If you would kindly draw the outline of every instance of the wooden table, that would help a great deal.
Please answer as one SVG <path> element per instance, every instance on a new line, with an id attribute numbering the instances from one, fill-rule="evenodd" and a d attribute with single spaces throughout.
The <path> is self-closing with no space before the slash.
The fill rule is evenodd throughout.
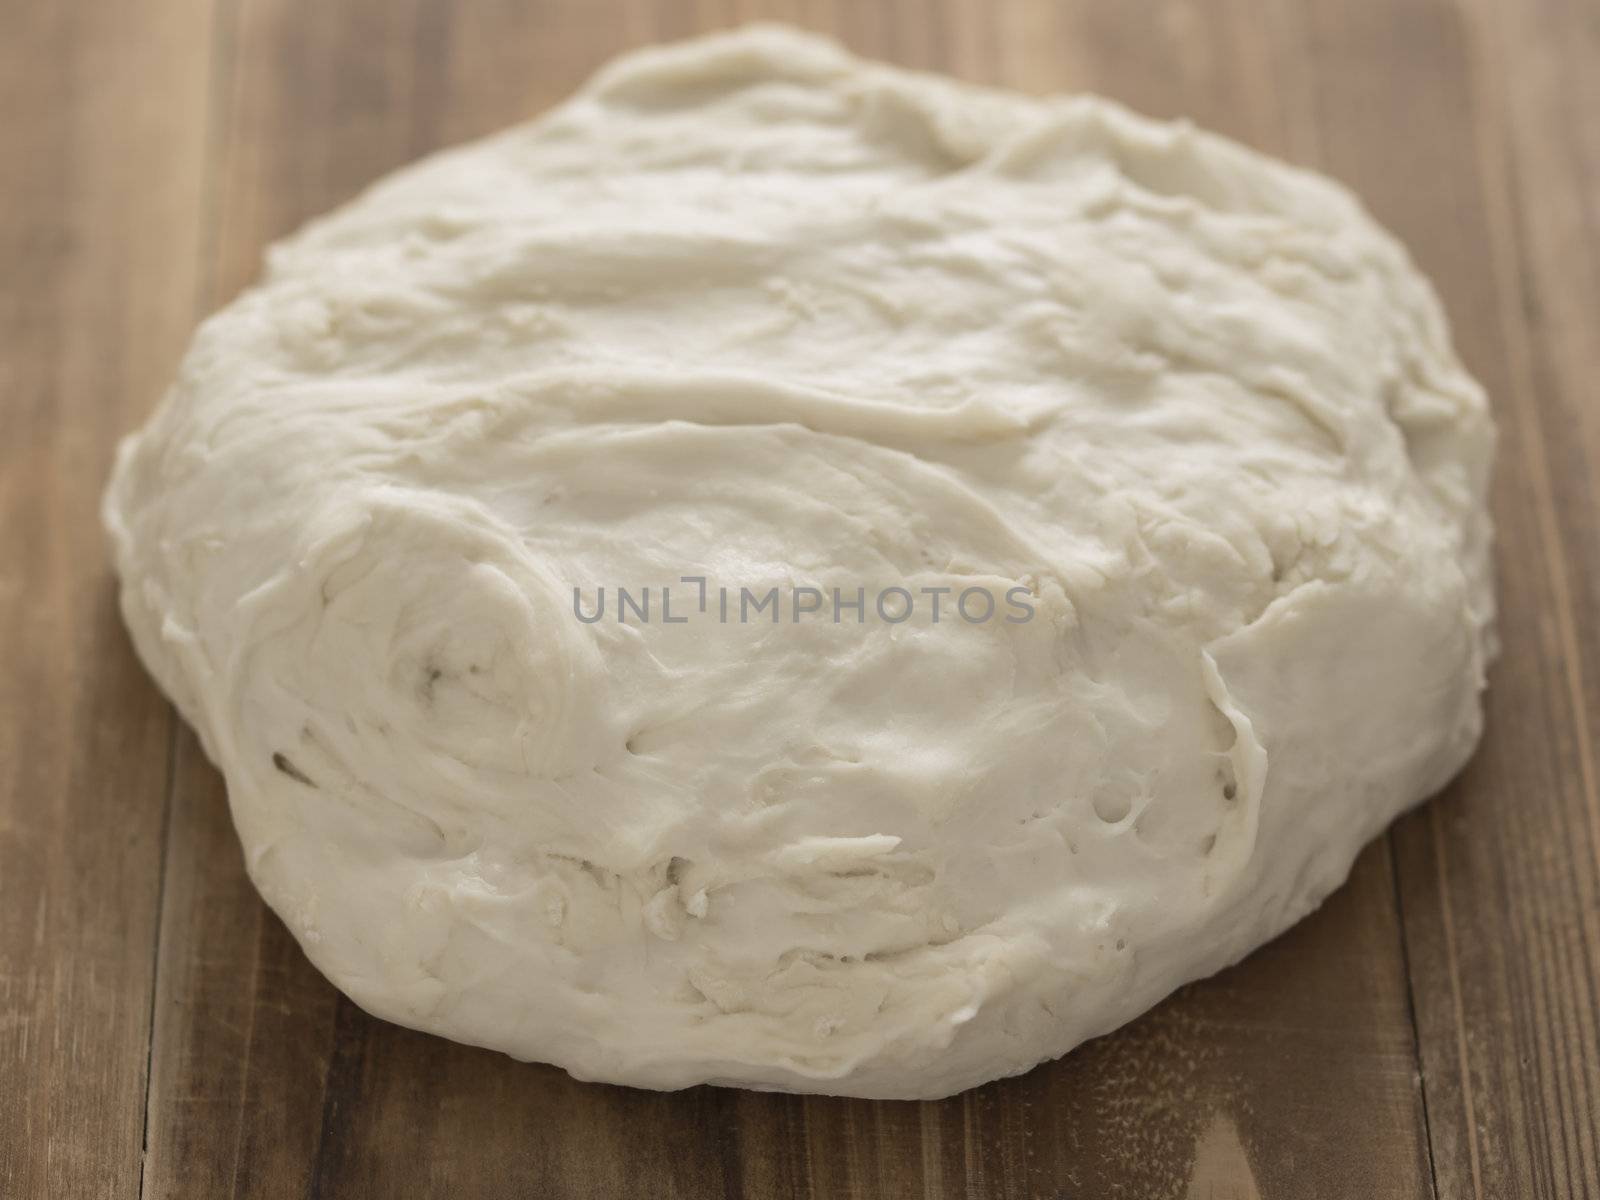
<path id="1" fill-rule="evenodd" d="M 0 0 L 0 1033 L 0 1197 L 802 1196 L 1229 1197 L 1600 1197 L 1600 632 L 1600 19 L 1596 0 L 916 0 L 796 3 L 595 0 Z M 599 1086 L 370 1020 L 320 979 L 246 883 L 218 778 L 135 661 L 118 619 L 95 512 L 113 441 L 153 406 L 195 321 L 250 280 L 265 244 L 399 163 L 544 109 L 619 48 L 772 15 L 829 31 L 871 55 L 1033 90 L 1097 89 L 1157 115 L 1182 115 L 1348 181 L 1404 239 L 1441 289 L 1464 357 L 1492 392 L 1502 431 L 1497 494 L 1504 652 L 1491 681 L 1487 739 L 1464 777 L 1361 856 L 1352 880 L 1318 914 L 1232 971 L 1187 989 L 1133 1025 L 1052 1065 L 938 1104 L 882 1103 L 700 1089 L 670 1096 Z"/>

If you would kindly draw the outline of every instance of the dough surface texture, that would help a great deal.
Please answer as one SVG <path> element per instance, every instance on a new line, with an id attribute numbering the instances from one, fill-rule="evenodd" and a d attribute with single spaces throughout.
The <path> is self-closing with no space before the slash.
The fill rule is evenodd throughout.
<path id="1" fill-rule="evenodd" d="M 1218 971 L 1303 917 L 1344 880 L 1360 847 L 1456 773 L 1476 744 L 1494 614 L 1485 498 L 1495 437 L 1483 394 L 1456 360 L 1439 304 L 1404 252 L 1339 186 L 1183 124 L 1155 123 L 1095 97 L 1028 98 L 858 61 L 826 40 L 763 26 L 623 57 L 548 116 L 404 169 L 270 250 L 261 282 L 201 326 L 164 404 L 121 448 L 103 508 L 136 648 L 223 772 L 250 876 L 320 970 L 372 1014 L 597 1079 L 663 1089 L 703 1082 L 881 1097 L 937 1097 L 1028 1068 L 1129 1020 L 1184 982 Z"/>

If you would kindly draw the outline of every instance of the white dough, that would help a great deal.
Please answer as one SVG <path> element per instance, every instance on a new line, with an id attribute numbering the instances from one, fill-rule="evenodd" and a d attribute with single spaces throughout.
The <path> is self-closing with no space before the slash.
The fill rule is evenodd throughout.
<path id="1" fill-rule="evenodd" d="M 1057 1056 L 1274 937 L 1340 885 L 1361 845 L 1458 770 L 1476 743 L 1493 612 L 1485 497 L 1494 437 L 1483 394 L 1454 356 L 1438 302 L 1398 245 L 1338 186 L 1182 124 L 1155 123 L 1095 97 L 1031 99 L 861 62 L 816 37 L 765 27 L 628 55 L 549 116 L 403 170 L 271 250 L 263 282 L 202 325 L 164 406 L 121 450 L 104 507 L 138 651 L 222 769 L 251 877 L 321 971 L 373 1014 L 598 1079 L 658 1088 L 717 1083 L 882 1097 L 939 1097 Z M 779 589 L 780 612 L 739 621 L 740 589 Z M 615 589 L 650 587 L 652 618 L 617 620 Z M 873 604 L 887 586 L 910 592 L 915 611 L 896 623 Z M 813 586 L 822 608 L 791 612 Z"/>

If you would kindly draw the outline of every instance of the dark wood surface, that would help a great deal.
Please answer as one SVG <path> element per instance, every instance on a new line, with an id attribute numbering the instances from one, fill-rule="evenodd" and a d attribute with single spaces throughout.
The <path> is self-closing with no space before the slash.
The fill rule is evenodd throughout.
<path id="1" fill-rule="evenodd" d="M 0 0 L 0 1039 L 0 1197 L 731 1196 L 770 1197 L 1600 1197 L 1600 508 L 1600 5 L 1593 0 L 936 0 L 733 3 L 728 0 Z M 831 31 L 863 53 L 1033 91 L 1097 89 L 1153 114 L 1193 119 L 1352 183 L 1440 286 L 1464 358 L 1492 392 L 1502 432 L 1496 500 L 1504 654 L 1492 676 L 1486 741 L 1462 779 L 1371 847 L 1324 909 L 1235 969 L 1186 989 L 1131 1026 L 1032 1073 L 935 1104 L 885 1103 L 702 1089 L 664 1095 L 594 1085 L 370 1020 L 318 977 L 245 880 L 220 781 L 139 667 L 120 628 L 95 510 L 113 443 L 154 405 L 195 321 L 250 281 L 264 244 L 414 156 L 538 112 L 620 48 L 765 16 Z"/>

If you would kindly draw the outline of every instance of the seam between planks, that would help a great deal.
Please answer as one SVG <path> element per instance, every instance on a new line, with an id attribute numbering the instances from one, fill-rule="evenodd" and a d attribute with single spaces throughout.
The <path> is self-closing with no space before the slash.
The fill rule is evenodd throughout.
<path id="1" fill-rule="evenodd" d="M 137 1194 L 143 1200 L 146 1183 L 146 1168 L 149 1150 L 150 1102 L 154 1063 L 155 1036 L 158 1010 L 161 935 L 164 918 L 169 850 L 169 835 L 175 788 L 177 747 L 180 719 L 174 705 L 168 701 L 167 712 L 166 779 L 159 833 L 157 900 L 151 950 L 151 980 L 149 989 L 146 1058 L 141 1121 L 141 1142 Z"/>
<path id="2" fill-rule="evenodd" d="M 1430 839 L 1433 845 L 1444 944 L 1453 1010 L 1453 1020 L 1466 1128 L 1470 1172 L 1474 1197 L 1481 1200 L 1483 1195 L 1476 1109 L 1466 1031 L 1465 1011 L 1453 911 L 1450 906 L 1448 879 L 1444 851 L 1444 836 L 1439 827 L 1438 805 L 1430 805 L 1428 809 Z"/>
<path id="3" fill-rule="evenodd" d="M 228 111 L 226 83 L 233 58 L 233 0 L 212 0 L 209 9 L 212 25 L 208 49 L 207 112 L 204 127 L 199 176 L 200 200 L 195 288 L 191 312 L 196 321 L 204 316 L 213 299 L 216 279 L 216 249 L 220 211 L 218 157 L 219 135 L 226 132 L 224 114 Z M 141 1147 L 136 1195 L 142 1200 L 146 1194 L 152 1090 L 153 1086 L 161 977 L 161 946 L 166 913 L 172 818 L 175 803 L 182 718 L 175 705 L 169 701 L 165 784 L 162 806 L 155 929 L 152 944 L 145 1074 L 141 1120 Z"/>
<path id="4" fill-rule="evenodd" d="M 1411 1025 L 1413 1057 L 1416 1071 L 1422 1121 L 1422 1129 L 1427 1162 L 1430 1195 L 1437 1200 L 1439 1188 L 1429 1107 L 1427 1082 L 1423 1063 L 1420 1025 L 1418 1020 L 1407 925 L 1405 915 L 1395 830 L 1391 827 L 1385 836 L 1398 931 L 1402 971 L 1404 975 L 1407 1017 Z M 1428 803 L 1433 804 L 1439 798 L 1433 797 Z"/>
<path id="5" fill-rule="evenodd" d="M 150 1020 L 144 1035 L 144 1111 L 139 1118 L 139 1197 L 144 1197 L 144 1167 L 150 1156 L 150 1080 L 155 1071 L 155 1022 L 162 969 L 162 915 L 166 908 L 166 845 L 173 820 L 173 788 L 178 776 L 178 708 L 170 700 L 166 706 L 166 786 L 162 790 L 162 825 L 160 829 L 160 852 L 155 869 L 155 932 L 150 941 Z"/>

